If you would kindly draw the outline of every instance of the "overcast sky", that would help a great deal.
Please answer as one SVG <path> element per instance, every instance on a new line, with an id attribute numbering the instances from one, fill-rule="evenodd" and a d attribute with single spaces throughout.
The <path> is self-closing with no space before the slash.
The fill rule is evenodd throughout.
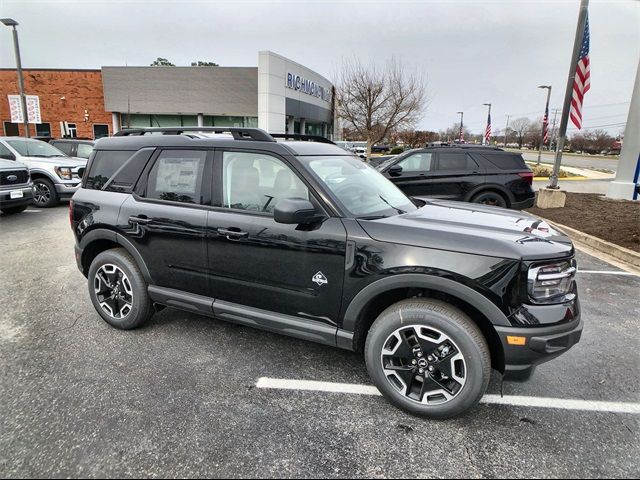
<path id="1" fill-rule="evenodd" d="M 543 114 L 545 93 L 535 87 L 541 84 L 553 84 L 551 107 L 561 107 L 577 20 L 579 0 L 355 1 L 253 1 L 51 0 L 0 0 L 0 16 L 18 20 L 23 66 L 27 68 L 98 68 L 104 65 L 147 65 L 160 55 L 181 66 L 196 60 L 209 60 L 224 66 L 257 66 L 258 50 L 272 50 L 331 78 L 342 58 L 354 55 L 365 61 L 381 62 L 395 55 L 427 76 L 431 103 L 419 127 L 432 130 L 444 129 L 458 120 L 457 111 L 465 111 L 465 122 L 473 131 L 482 131 L 486 120 L 486 103 L 491 102 L 494 128 L 503 128 L 507 115 L 536 117 Z M 635 0 L 590 0 L 591 49 L 591 90 L 585 99 L 584 126 L 604 126 L 614 133 L 623 129 L 640 54 L 640 2 Z M 14 67 L 10 30 L 4 26 L 0 32 L 0 67 Z"/>

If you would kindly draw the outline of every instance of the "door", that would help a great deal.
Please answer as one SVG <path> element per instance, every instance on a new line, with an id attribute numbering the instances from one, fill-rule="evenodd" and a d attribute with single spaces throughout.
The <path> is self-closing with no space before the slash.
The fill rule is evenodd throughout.
<path id="1" fill-rule="evenodd" d="M 390 180 L 398 186 L 406 195 L 412 196 L 431 195 L 431 180 L 430 173 L 432 166 L 432 152 L 417 152 L 403 159 L 395 165 L 402 167 L 402 173 L 398 176 L 389 176 Z"/>
<path id="2" fill-rule="evenodd" d="M 207 211 L 205 204 L 209 203 L 209 190 L 211 174 L 211 154 L 203 150 L 163 150 L 156 154 L 145 170 L 134 194 L 129 196 L 120 209 L 118 227 L 138 251 L 145 262 L 154 285 L 202 295 L 208 295 L 207 264 L 205 234 Z"/>
<path id="3" fill-rule="evenodd" d="M 207 235 L 211 296 L 222 301 L 335 325 L 340 305 L 345 267 L 346 232 L 340 218 L 330 218 L 312 227 L 279 224 L 273 220 L 273 211 L 279 200 L 286 198 L 309 198 L 318 209 L 322 208 L 298 173 L 285 159 L 268 154 L 238 151 L 218 151 L 215 167 L 218 188 L 214 187 L 214 204 L 218 206 L 209 212 L 207 222 Z"/>
<path id="4" fill-rule="evenodd" d="M 432 184 L 431 191 L 431 195 L 437 198 L 453 200 L 463 200 L 466 194 L 475 186 L 480 183 L 484 183 L 484 177 L 478 165 L 468 153 L 464 152 L 438 152 L 435 167 L 430 176 Z"/>

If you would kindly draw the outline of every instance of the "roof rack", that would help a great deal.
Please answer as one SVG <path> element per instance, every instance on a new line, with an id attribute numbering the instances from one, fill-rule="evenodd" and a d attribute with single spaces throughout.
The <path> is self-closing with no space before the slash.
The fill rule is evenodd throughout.
<path id="1" fill-rule="evenodd" d="M 498 150 L 503 151 L 500 147 L 488 145 L 475 144 L 457 143 L 440 142 L 440 143 L 436 142 L 432 142 L 427 144 L 427 148 L 442 147 L 454 148 L 469 149 L 477 148 L 478 149 L 485 149 Z"/>
<path id="2" fill-rule="evenodd" d="M 235 140 L 248 140 L 270 142 L 276 142 L 273 137 L 262 129 L 254 128 L 228 127 L 213 127 L 191 126 L 187 127 L 171 127 L 149 128 L 122 129 L 113 136 L 141 136 L 150 133 L 161 133 L 164 135 L 180 135 L 186 132 L 202 132 L 219 134 L 226 133 L 230 133 Z"/>
<path id="3" fill-rule="evenodd" d="M 294 140 L 307 141 L 311 141 L 321 143 L 331 144 L 335 145 L 334 142 L 322 136 L 315 135 L 297 134 L 283 133 L 285 134 L 279 133 L 273 133 L 270 135 L 274 138 L 290 139 Z"/>

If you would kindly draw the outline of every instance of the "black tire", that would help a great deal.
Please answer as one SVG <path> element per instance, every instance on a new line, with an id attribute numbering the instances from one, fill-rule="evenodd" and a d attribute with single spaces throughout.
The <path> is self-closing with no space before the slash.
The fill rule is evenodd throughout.
<path id="1" fill-rule="evenodd" d="M 154 312 L 152 303 L 149 297 L 146 282 L 134 259 L 125 249 L 119 248 L 105 251 L 96 256 L 89 269 L 88 276 L 88 287 L 90 297 L 95 309 L 105 321 L 114 327 L 125 330 L 137 328 L 150 319 Z M 101 304 L 96 291 L 96 275 L 103 266 L 114 266 L 126 275 L 131 287 L 131 303 L 129 311 L 125 314 L 118 317 L 109 314 Z"/>
<path id="2" fill-rule="evenodd" d="M 382 312 L 373 324 L 366 339 L 365 358 L 368 372 L 373 382 L 383 395 L 393 404 L 401 409 L 417 416 L 439 419 L 444 419 L 459 416 L 478 404 L 488 387 L 491 371 L 491 356 L 486 340 L 475 323 L 460 310 L 442 301 L 426 299 L 409 299 L 397 303 Z M 392 381 L 388 379 L 382 362 L 383 349 L 392 335 L 400 329 L 410 328 L 412 325 L 437 329 L 452 340 L 463 356 L 465 382 L 455 396 L 444 403 L 427 405 L 405 395 L 392 385 Z"/>
<path id="3" fill-rule="evenodd" d="M 1 208 L 2 213 L 9 215 L 16 214 L 20 213 L 27 209 L 28 205 L 23 205 L 21 206 Z"/>
<path id="4" fill-rule="evenodd" d="M 475 195 L 471 200 L 472 203 L 476 203 L 505 208 L 508 208 L 508 203 L 506 198 L 501 194 L 497 192 L 493 191 L 485 191 Z"/>
<path id="5" fill-rule="evenodd" d="M 55 206 L 59 203 L 59 198 L 54 185 L 48 178 L 35 178 L 33 182 L 34 195 L 33 202 L 36 207 L 45 208 L 49 208 Z"/>

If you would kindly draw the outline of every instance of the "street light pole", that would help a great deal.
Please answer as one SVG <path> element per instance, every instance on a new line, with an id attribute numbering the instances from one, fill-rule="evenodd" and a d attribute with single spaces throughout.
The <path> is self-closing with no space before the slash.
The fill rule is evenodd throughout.
<path id="1" fill-rule="evenodd" d="M 509 120 L 511 115 L 507 115 L 507 119 L 505 128 L 504 139 L 504 148 L 507 148 L 507 139 Z"/>
<path id="2" fill-rule="evenodd" d="M 463 140 L 463 112 L 456 112 L 461 115 L 460 121 L 459 140 L 460 144 Z"/>
<path id="3" fill-rule="evenodd" d="M 30 134 L 29 133 L 28 116 L 26 102 L 26 98 L 24 90 L 24 83 L 22 69 L 17 30 L 18 22 L 10 18 L 5 18 L 0 20 L 4 25 L 12 27 L 13 31 L 13 39 L 16 62 L 20 97 L 23 116 L 23 120 L 25 132 L 25 137 L 29 138 Z"/>
<path id="4" fill-rule="evenodd" d="M 487 128 L 489 127 L 490 123 L 491 104 L 492 105 L 491 103 L 486 103 L 482 105 L 484 106 L 488 106 L 488 110 L 487 125 L 485 129 L 485 130 L 482 141 L 482 145 L 486 145 L 487 143 Z"/>
<path id="5" fill-rule="evenodd" d="M 550 97 L 552 86 L 540 86 L 537 88 L 543 89 L 547 89 L 546 105 L 545 110 L 545 117 L 543 117 L 543 121 L 540 139 L 540 142 L 538 155 L 537 164 L 540 165 L 544 139 L 545 121 L 548 125 L 548 119 L 547 114 L 549 105 Z"/>

